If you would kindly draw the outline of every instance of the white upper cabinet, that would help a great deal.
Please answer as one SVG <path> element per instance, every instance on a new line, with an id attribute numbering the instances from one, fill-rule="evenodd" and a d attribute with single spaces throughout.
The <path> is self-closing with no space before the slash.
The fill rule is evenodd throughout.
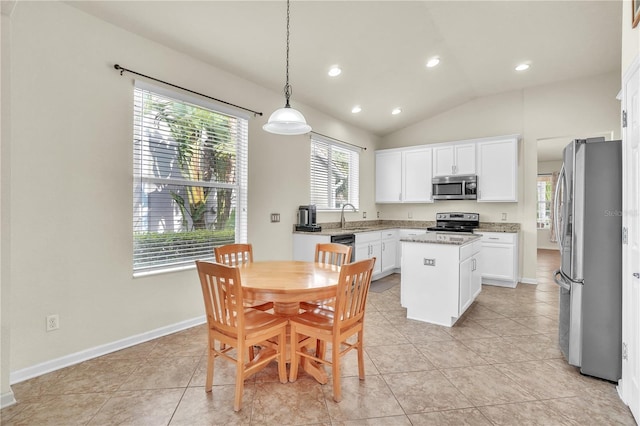
<path id="1" fill-rule="evenodd" d="M 407 150 L 402 152 L 402 201 L 408 203 L 432 202 L 432 150 L 429 148 Z"/>
<path id="2" fill-rule="evenodd" d="M 463 175 L 478 175 L 478 202 L 517 202 L 518 181 L 518 146 L 519 134 L 495 137 L 383 150 L 376 151 L 375 191 L 377 203 L 432 203 L 432 178 L 438 176 Z"/>
<path id="3" fill-rule="evenodd" d="M 398 203 L 402 201 L 402 158 L 401 151 L 394 150 L 376 151 L 375 191 L 376 203 Z"/>
<path id="4" fill-rule="evenodd" d="M 439 146 L 433 148 L 433 176 L 466 175 L 471 175 L 476 173 L 476 147 L 474 143 L 467 143 L 463 144 L 447 144 Z"/>
<path id="5" fill-rule="evenodd" d="M 432 148 L 419 147 L 415 148 L 376 151 L 376 203 L 421 203 L 432 202 L 431 191 Z"/>
<path id="6" fill-rule="evenodd" d="M 478 202 L 517 202 L 518 154 L 518 137 L 515 135 L 498 138 L 484 139 L 477 143 L 477 152 Z"/>

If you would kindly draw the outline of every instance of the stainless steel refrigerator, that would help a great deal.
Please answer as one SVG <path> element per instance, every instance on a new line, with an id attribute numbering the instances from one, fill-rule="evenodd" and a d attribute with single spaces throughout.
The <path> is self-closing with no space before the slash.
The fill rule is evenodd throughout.
<path id="1" fill-rule="evenodd" d="M 578 366 L 583 374 L 617 382 L 621 376 L 622 249 L 622 160 L 621 141 L 606 141 L 602 138 L 575 140 L 565 147 L 563 153 L 563 164 L 557 183 L 554 206 L 554 215 L 556 234 L 561 254 L 561 268 L 554 273 L 554 280 L 560 287 L 559 342 L 563 355 L 571 365 Z"/>

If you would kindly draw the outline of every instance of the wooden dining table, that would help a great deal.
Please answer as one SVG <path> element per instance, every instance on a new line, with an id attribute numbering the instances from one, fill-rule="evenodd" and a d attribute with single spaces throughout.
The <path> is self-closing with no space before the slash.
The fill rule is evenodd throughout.
<path id="1" fill-rule="evenodd" d="M 259 261 L 244 264 L 239 266 L 243 291 L 243 296 L 248 299 L 274 303 L 274 315 L 289 317 L 298 314 L 300 309 L 300 302 L 322 300 L 331 298 L 336 296 L 340 267 L 313 262 L 295 261 Z M 321 383 L 327 383 L 328 377 L 323 368 L 318 364 L 302 358 L 301 367 L 309 374 Z"/>

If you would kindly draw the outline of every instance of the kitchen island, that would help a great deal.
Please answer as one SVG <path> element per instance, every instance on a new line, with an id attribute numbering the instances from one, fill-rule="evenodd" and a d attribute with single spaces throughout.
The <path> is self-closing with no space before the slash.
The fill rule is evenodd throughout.
<path id="1" fill-rule="evenodd" d="M 478 260 L 482 245 L 480 236 L 471 234 L 432 232 L 401 239 L 402 248 L 401 273 L 401 305 L 407 309 L 407 318 L 450 327 L 455 323 L 477 297 L 481 289 L 481 277 Z"/>

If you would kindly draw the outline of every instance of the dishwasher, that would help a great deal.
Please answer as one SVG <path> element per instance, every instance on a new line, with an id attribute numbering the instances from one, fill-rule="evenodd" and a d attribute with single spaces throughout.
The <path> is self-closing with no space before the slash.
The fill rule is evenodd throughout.
<path id="1" fill-rule="evenodd" d="M 355 258 L 355 234 L 341 234 L 337 235 L 331 235 L 331 243 L 336 243 L 345 245 L 351 247 L 352 249 L 350 262 L 354 262 Z"/>

